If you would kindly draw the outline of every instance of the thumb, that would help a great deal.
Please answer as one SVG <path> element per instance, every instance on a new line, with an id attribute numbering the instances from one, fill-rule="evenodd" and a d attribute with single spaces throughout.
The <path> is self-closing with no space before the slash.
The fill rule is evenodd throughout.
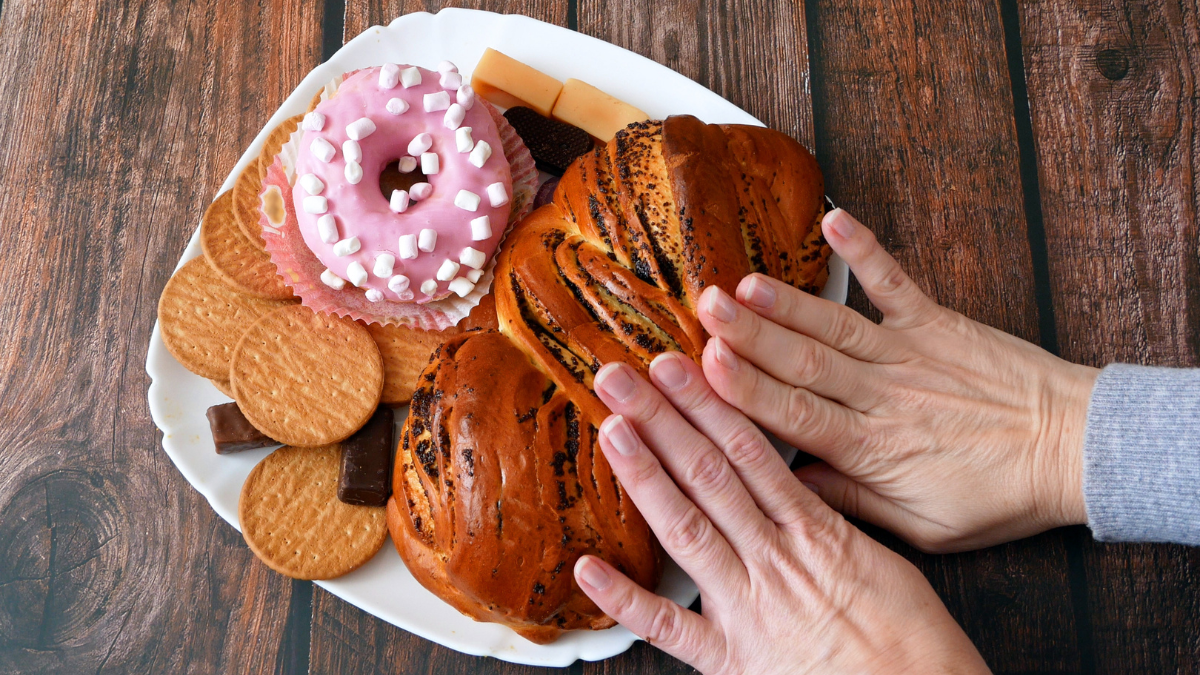
<path id="1" fill-rule="evenodd" d="M 873 233 L 842 209 L 835 209 L 825 215 L 822 224 L 823 234 L 835 252 L 845 260 L 870 300 L 893 326 L 903 328 L 919 325 L 932 319 L 938 306 L 920 290 L 895 259 L 880 246 Z"/>

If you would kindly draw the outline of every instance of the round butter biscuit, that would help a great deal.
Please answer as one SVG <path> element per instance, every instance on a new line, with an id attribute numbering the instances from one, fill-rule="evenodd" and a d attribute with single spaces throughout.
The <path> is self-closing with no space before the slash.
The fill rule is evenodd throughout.
<path id="1" fill-rule="evenodd" d="M 242 333 L 264 315 L 288 304 L 284 301 L 269 300 L 242 293 L 226 283 L 203 256 L 187 262 L 177 270 L 165 286 L 158 305 L 159 328 L 164 344 L 174 357 L 191 372 L 211 380 L 228 380 L 231 356 Z"/>
<path id="2" fill-rule="evenodd" d="M 351 320 L 316 312 L 301 305 L 289 305 L 264 316 L 243 334 L 234 352 L 230 368 L 230 380 L 235 398 L 247 419 L 264 434 L 287 445 L 310 447 L 326 445 L 346 439 L 365 424 L 379 404 L 384 382 L 383 362 L 378 348 L 367 330 Z"/>
<path id="3" fill-rule="evenodd" d="M 200 242 L 204 255 L 225 281 L 244 293 L 272 300 L 289 300 L 295 297 L 278 272 L 268 253 L 260 246 L 256 246 L 240 229 L 234 216 L 234 191 L 230 190 L 217 197 L 207 210 L 202 221 Z"/>
<path id="4" fill-rule="evenodd" d="M 288 577 L 310 580 L 332 579 L 353 571 L 371 559 L 382 547 L 387 537 L 385 508 L 351 505 L 341 502 L 337 497 L 341 450 L 337 444 L 314 448 L 281 447 L 262 460 L 252 471 L 243 485 L 239 500 L 238 516 L 244 538 L 251 549 L 268 567 Z"/>

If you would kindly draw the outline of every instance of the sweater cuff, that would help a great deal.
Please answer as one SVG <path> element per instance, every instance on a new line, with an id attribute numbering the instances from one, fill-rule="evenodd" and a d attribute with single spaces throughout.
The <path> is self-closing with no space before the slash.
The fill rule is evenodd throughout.
<path id="1" fill-rule="evenodd" d="M 1090 528 L 1098 541 L 1163 542 L 1200 545 L 1200 369 L 1173 369 L 1114 364 L 1104 369 L 1097 380 L 1089 405 L 1085 435 L 1083 489 Z"/>

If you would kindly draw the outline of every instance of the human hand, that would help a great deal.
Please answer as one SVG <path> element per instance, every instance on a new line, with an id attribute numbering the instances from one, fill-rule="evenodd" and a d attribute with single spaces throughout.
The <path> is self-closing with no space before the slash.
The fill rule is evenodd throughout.
<path id="1" fill-rule="evenodd" d="M 984 673 L 988 668 L 919 571 L 906 560 L 866 536 L 801 485 L 757 427 L 713 392 L 697 365 L 678 353 L 667 353 L 654 360 L 649 371 L 658 391 L 625 364 L 609 364 L 596 373 L 595 390 L 614 413 L 601 427 L 600 445 L 613 470 L 667 551 L 696 582 L 702 597 L 702 616 L 642 588 L 594 556 L 582 556 L 575 568 L 576 581 L 603 611 L 652 644 L 706 673 Z"/>
<path id="2" fill-rule="evenodd" d="M 713 338 L 704 354 L 703 372 L 718 394 L 778 437 L 825 461 L 796 471 L 832 508 L 888 529 L 920 549 L 931 552 L 968 550 L 1028 536 L 1054 527 L 1087 522 L 1082 493 L 1082 449 L 1088 402 L 1098 371 L 1066 362 L 1031 344 L 941 307 L 925 296 L 864 227 L 840 209 L 827 214 L 822 227 L 831 246 L 846 260 L 869 298 L 885 317 L 879 326 L 847 308 L 804 293 L 760 274 L 742 280 L 735 300 L 713 286 L 700 299 L 700 319 Z"/>

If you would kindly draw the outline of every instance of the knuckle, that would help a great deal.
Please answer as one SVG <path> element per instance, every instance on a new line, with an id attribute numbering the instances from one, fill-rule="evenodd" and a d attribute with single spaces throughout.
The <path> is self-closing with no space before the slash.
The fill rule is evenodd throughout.
<path id="1" fill-rule="evenodd" d="M 621 480 L 629 486 L 635 488 L 651 483 L 662 469 L 658 462 L 646 457 L 646 459 L 633 469 L 627 480 L 623 479 Z"/>
<path id="2" fill-rule="evenodd" d="M 823 380 L 830 369 L 830 355 L 825 351 L 812 344 L 804 343 L 794 354 L 793 373 L 799 383 L 808 384 Z"/>
<path id="3" fill-rule="evenodd" d="M 686 555 L 702 549 L 711 536 L 711 525 L 703 514 L 698 508 L 691 506 L 671 529 L 669 536 L 670 550 L 679 554 Z"/>
<path id="4" fill-rule="evenodd" d="M 731 464 L 747 466 L 759 464 L 766 456 L 766 450 L 769 446 L 766 440 L 756 428 L 749 426 L 742 426 L 735 431 L 725 444 L 724 452 Z"/>
<path id="5" fill-rule="evenodd" d="M 728 482 L 730 475 L 730 469 L 727 461 L 722 453 L 711 451 L 701 451 L 695 461 L 688 467 L 685 476 L 688 485 L 703 493 L 711 493 L 719 490 Z"/>
<path id="6" fill-rule="evenodd" d="M 842 308 L 834 313 L 833 318 L 827 328 L 830 343 L 836 348 L 844 350 L 848 348 L 852 350 L 860 346 L 863 340 L 863 327 L 856 318 L 850 315 L 850 311 Z"/>
<path id="7" fill-rule="evenodd" d="M 683 640 L 683 629 L 681 620 L 675 607 L 672 607 L 669 601 L 664 601 L 659 603 L 647 628 L 645 638 L 647 642 L 664 649 L 679 647 Z"/>
<path id="8" fill-rule="evenodd" d="M 810 394 L 803 389 L 791 388 L 786 395 L 784 401 L 784 417 L 795 430 L 802 430 L 810 426 L 814 416 L 815 408 Z"/>
<path id="9" fill-rule="evenodd" d="M 911 283 L 908 277 L 898 263 L 890 259 L 890 263 L 880 278 L 877 284 L 877 288 L 881 291 L 888 294 L 896 293 L 904 289 L 907 284 Z"/>

